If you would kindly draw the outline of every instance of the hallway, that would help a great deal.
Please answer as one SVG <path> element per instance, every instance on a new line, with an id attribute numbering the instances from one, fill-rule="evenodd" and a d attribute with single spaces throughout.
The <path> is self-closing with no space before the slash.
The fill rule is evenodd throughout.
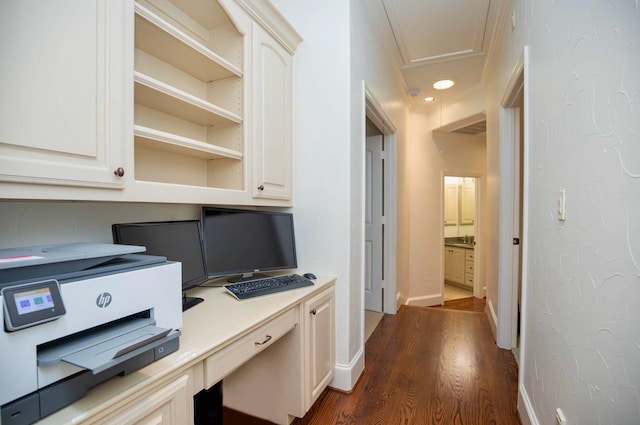
<path id="1" fill-rule="evenodd" d="M 305 418 L 292 422 L 297 425 L 394 423 L 409 424 L 520 424 L 516 410 L 517 400 L 517 365 L 511 352 L 496 347 L 484 313 L 402 306 L 396 315 L 385 315 L 366 344 L 365 370 L 351 394 L 326 389 Z"/>

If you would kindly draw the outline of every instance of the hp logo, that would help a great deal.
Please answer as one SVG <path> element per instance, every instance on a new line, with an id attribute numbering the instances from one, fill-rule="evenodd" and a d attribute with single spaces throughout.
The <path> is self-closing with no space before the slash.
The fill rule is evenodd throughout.
<path id="1" fill-rule="evenodd" d="M 105 308 L 109 306 L 112 300 L 112 297 L 110 293 L 106 292 L 104 292 L 99 295 L 96 300 L 96 305 L 100 308 Z"/>

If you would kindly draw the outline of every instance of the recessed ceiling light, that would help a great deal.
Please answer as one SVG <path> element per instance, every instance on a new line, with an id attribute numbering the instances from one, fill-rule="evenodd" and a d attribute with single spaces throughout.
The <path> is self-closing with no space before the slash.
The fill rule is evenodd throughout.
<path id="1" fill-rule="evenodd" d="M 433 102 L 437 99 L 435 97 L 431 97 L 432 96 L 428 97 L 425 97 L 424 100 L 426 102 Z"/>
<path id="2" fill-rule="evenodd" d="M 434 88 L 438 90 L 443 90 L 451 88 L 455 83 L 454 80 L 450 79 L 443 79 L 436 81 L 433 85 Z"/>

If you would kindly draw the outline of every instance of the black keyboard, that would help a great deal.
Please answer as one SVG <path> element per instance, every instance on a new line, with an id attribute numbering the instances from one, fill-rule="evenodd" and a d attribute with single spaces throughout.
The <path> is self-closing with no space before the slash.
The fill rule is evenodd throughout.
<path id="1" fill-rule="evenodd" d="M 224 288 L 239 300 L 270 294 L 274 293 L 314 285 L 312 281 L 302 276 L 295 274 L 285 275 L 259 279 L 224 285 Z"/>

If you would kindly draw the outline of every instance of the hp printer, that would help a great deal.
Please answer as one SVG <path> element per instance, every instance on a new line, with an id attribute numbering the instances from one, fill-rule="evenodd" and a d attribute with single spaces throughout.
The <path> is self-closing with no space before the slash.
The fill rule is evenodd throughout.
<path id="1" fill-rule="evenodd" d="M 181 263 L 167 261 L 164 257 L 141 255 L 145 247 L 110 244 L 65 244 L 0 250 L 0 307 L 3 326 L 0 332 L 0 425 L 23 425 L 30 424 L 79 399 L 91 388 L 113 377 L 130 373 L 177 350 L 182 322 L 181 291 Z"/>

